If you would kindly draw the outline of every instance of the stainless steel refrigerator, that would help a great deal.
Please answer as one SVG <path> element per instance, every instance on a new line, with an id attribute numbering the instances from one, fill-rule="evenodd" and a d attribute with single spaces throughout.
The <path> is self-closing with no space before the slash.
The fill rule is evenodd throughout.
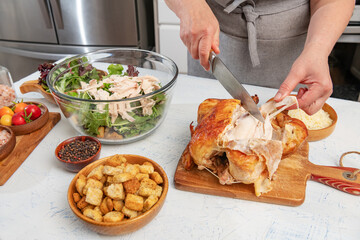
<path id="1" fill-rule="evenodd" d="M 154 32 L 153 1 L 149 0 L 0 0 L 0 64 L 9 69 L 15 81 L 37 70 L 38 65 L 44 62 L 53 62 L 67 56 L 110 47 L 128 47 L 152 50 L 154 46 Z"/>

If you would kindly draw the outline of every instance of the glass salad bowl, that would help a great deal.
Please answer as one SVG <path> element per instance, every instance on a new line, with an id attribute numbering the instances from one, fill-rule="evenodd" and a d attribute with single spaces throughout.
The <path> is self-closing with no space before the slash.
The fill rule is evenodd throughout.
<path id="1" fill-rule="evenodd" d="M 96 137 L 103 143 L 114 144 L 129 143 L 146 137 L 158 128 L 164 119 L 168 110 L 178 73 L 177 65 L 171 59 L 156 53 L 144 50 L 123 48 L 111 49 L 99 50 L 76 56 L 65 60 L 54 67 L 47 76 L 47 84 L 59 107 L 71 124 L 80 134 Z"/>

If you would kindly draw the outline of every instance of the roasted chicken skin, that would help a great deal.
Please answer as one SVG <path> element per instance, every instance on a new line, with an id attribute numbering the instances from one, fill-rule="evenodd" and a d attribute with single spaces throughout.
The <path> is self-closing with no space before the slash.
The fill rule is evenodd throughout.
<path id="1" fill-rule="evenodd" d="M 224 132 L 225 128 L 231 123 L 233 114 L 235 110 L 239 105 L 241 101 L 234 99 L 230 99 L 226 101 L 221 100 L 217 99 L 208 99 L 201 103 L 198 109 L 198 124 L 193 134 L 189 144 L 189 152 L 196 165 L 213 169 L 213 163 L 211 159 L 218 154 L 220 150 L 218 142 L 220 134 Z"/>
<path id="2" fill-rule="evenodd" d="M 264 117 L 268 118 L 265 123 L 261 123 L 249 114 L 246 110 L 242 108 L 240 100 L 232 99 L 207 99 L 199 105 L 198 112 L 197 124 L 196 128 L 190 127 L 192 137 L 182 156 L 182 162 L 185 169 L 189 169 L 196 164 L 199 170 L 207 168 L 213 171 L 219 178 L 220 184 L 231 184 L 237 182 L 248 184 L 254 183 L 255 189 L 255 194 L 258 196 L 271 190 L 271 179 L 277 168 L 281 158 L 296 151 L 301 144 L 307 137 L 307 131 L 305 126 L 300 120 L 294 119 L 285 114 L 281 113 L 277 114 L 274 119 L 269 119 L 270 112 L 263 113 Z"/>
<path id="3" fill-rule="evenodd" d="M 283 150 L 282 157 L 285 157 L 297 151 L 297 150 L 301 144 L 306 138 L 308 136 L 308 132 L 306 126 L 302 121 L 298 119 L 292 118 L 288 115 L 284 113 L 280 113 L 276 115 L 276 118 L 272 122 L 272 126 L 279 131 L 281 131 L 282 138 L 282 142 Z"/>

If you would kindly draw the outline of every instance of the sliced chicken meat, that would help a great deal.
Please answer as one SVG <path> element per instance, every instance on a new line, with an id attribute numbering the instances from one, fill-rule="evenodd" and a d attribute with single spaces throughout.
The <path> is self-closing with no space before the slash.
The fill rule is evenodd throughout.
<path id="1" fill-rule="evenodd" d="M 132 98 L 153 92 L 161 88 L 159 80 L 152 76 L 145 76 L 133 77 L 116 75 L 112 75 L 100 81 L 94 79 L 89 81 L 89 83 L 81 82 L 81 87 L 76 91 L 79 93 L 87 93 L 93 100 L 118 100 Z M 153 113 L 152 108 L 156 102 L 150 98 L 144 98 L 139 101 L 141 105 L 132 107 L 129 101 L 125 101 L 109 102 L 109 114 L 113 123 L 119 115 L 124 119 L 132 122 L 136 120 L 131 115 L 132 111 L 137 108 L 141 108 L 144 116 L 150 115 Z M 97 109 L 103 111 L 105 108 L 106 103 L 97 103 Z"/>

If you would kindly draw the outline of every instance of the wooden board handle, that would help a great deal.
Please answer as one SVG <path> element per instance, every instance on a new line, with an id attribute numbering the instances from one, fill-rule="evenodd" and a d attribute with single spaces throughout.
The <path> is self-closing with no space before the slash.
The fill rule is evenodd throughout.
<path id="1" fill-rule="evenodd" d="M 21 92 L 21 93 L 25 94 L 23 93 L 34 92 L 42 92 L 41 87 L 38 83 L 38 80 L 29 80 L 31 81 L 27 81 L 22 84 L 19 88 Z"/>
<path id="2" fill-rule="evenodd" d="M 311 180 L 313 180 L 327 185 L 347 193 L 355 195 L 360 196 L 360 174 L 355 175 L 351 176 L 353 172 L 358 169 L 345 167 L 321 166 L 313 164 L 309 164 L 308 169 L 311 174 Z"/>
<path id="3" fill-rule="evenodd" d="M 22 94 L 28 93 L 31 92 L 37 92 L 43 95 L 43 97 L 51 103 L 56 105 L 56 102 L 54 98 L 51 93 L 45 91 L 39 83 L 38 85 L 38 80 L 31 80 L 23 83 L 19 88 Z"/>

